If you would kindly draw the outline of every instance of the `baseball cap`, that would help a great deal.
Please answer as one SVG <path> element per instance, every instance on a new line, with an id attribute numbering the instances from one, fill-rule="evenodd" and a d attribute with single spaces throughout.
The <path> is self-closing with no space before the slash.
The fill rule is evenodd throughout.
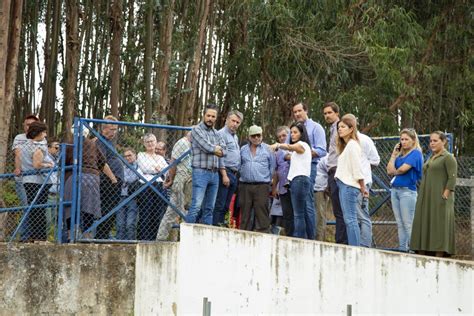
<path id="1" fill-rule="evenodd" d="M 249 136 L 255 135 L 258 134 L 262 134 L 262 128 L 256 125 L 252 125 L 249 129 L 249 133 L 248 131 Z"/>

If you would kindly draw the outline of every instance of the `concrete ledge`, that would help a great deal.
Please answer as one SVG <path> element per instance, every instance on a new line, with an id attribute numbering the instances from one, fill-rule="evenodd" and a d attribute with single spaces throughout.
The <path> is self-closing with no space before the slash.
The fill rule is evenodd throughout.
<path id="1" fill-rule="evenodd" d="M 473 314 L 473 263 L 469 262 L 409 255 L 371 249 L 367 249 L 198 225 L 181 224 L 181 243 L 157 243 L 133 245 L 80 244 L 72 245 L 26 244 L 14 245 L 0 244 L 0 315 L 75 314 L 122 315 L 182 315 L 202 313 L 202 301 L 205 296 L 212 301 L 212 315 L 233 314 L 267 315 L 272 314 L 345 314 L 347 305 L 351 303 L 354 314 Z"/>
<path id="2" fill-rule="evenodd" d="M 0 244 L 0 315 L 75 314 L 95 314 L 108 315 L 133 314 L 136 245 L 94 245 L 88 244 L 66 245 L 54 245 L 22 244 L 16 245 Z"/>
<path id="3" fill-rule="evenodd" d="M 355 314 L 365 313 L 370 314 L 473 314 L 473 264 L 454 260 L 446 260 L 324 243 L 195 225 L 182 225 L 178 267 L 178 310 L 180 314 L 192 314 L 201 311 L 203 297 L 208 297 L 212 304 L 212 313 L 217 315 L 224 314 L 345 314 L 347 304 L 351 304 Z"/>

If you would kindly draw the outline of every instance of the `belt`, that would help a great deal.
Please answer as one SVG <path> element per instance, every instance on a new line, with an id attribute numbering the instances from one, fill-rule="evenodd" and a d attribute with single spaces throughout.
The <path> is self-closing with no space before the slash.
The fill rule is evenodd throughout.
<path id="1" fill-rule="evenodd" d="M 216 167 L 212 168 L 202 168 L 198 167 L 195 169 L 199 169 L 215 173 L 219 171 L 219 168 Z"/>
<path id="2" fill-rule="evenodd" d="M 231 173 L 235 175 L 238 173 L 238 170 L 234 170 L 230 168 L 226 167 L 226 171 Z"/>
<path id="3" fill-rule="evenodd" d="M 267 182 L 241 182 L 242 184 L 253 185 L 264 185 L 262 184 L 268 185 L 271 183 Z"/>

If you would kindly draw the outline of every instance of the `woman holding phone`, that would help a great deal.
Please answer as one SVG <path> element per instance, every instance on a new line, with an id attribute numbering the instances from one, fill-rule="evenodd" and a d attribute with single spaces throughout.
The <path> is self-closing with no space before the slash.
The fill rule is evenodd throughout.
<path id="1" fill-rule="evenodd" d="M 409 251 L 409 243 L 411 236 L 412 225 L 417 197 L 417 188 L 416 186 L 422 175 L 423 158 L 417 135 L 414 129 L 403 129 L 400 133 L 400 142 L 395 146 L 390 159 L 387 165 L 387 171 L 388 175 L 393 176 L 391 194 L 391 199 L 392 207 L 398 228 L 399 250 L 405 252 Z"/>

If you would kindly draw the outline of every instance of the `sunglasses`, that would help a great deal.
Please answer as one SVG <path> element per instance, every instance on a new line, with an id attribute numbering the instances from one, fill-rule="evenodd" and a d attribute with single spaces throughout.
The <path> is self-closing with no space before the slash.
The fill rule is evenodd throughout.
<path id="1" fill-rule="evenodd" d="M 263 136 L 260 134 L 256 134 L 254 135 L 250 135 L 251 138 L 259 138 Z"/>

